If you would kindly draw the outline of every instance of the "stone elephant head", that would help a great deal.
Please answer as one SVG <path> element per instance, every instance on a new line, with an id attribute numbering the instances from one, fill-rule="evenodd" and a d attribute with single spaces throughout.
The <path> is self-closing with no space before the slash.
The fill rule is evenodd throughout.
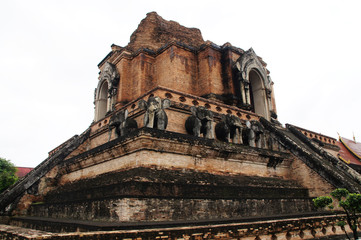
<path id="1" fill-rule="evenodd" d="M 188 133 L 197 137 L 200 137 L 201 134 L 203 134 L 203 137 L 210 139 L 214 139 L 213 128 L 213 114 L 211 111 L 204 107 L 198 107 L 192 106 L 190 109 L 192 113 L 192 116 L 188 117 L 187 121 L 186 119 L 185 127 Z"/>
<path id="2" fill-rule="evenodd" d="M 262 124 L 259 121 L 253 120 L 249 121 L 246 121 L 246 128 L 247 130 L 245 131 L 244 138 L 248 140 L 247 141 L 248 145 L 253 147 L 257 147 L 261 148 L 263 145 L 263 138 L 262 136 L 264 132 L 264 128 Z"/>
<path id="3" fill-rule="evenodd" d="M 128 118 L 128 112 L 126 108 L 125 110 L 123 110 L 114 114 L 110 119 L 109 124 L 109 139 L 110 141 L 111 133 L 111 128 L 114 127 L 115 127 L 115 132 L 117 136 L 117 137 L 124 136 L 129 130 L 138 128 L 137 123 L 134 119 Z"/>
<path id="4" fill-rule="evenodd" d="M 138 104 L 140 109 L 145 110 L 146 110 L 144 117 L 144 125 L 145 127 L 154 128 L 162 130 L 165 130 L 167 126 L 168 122 L 168 118 L 166 113 L 163 109 L 169 108 L 171 103 L 169 99 L 165 99 L 163 100 L 159 97 L 149 97 L 148 101 L 142 100 L 140 100 Z"/>
<path id="5" fill-rule="evenodd" d="M 242 139 L 242 123 L 240 118 L 236 116 L 231 114 L 226 114 L 228 115 L 222 115 L 222 121 L 216 124 L 215 129 L 216 135 L 218 139 L 226 142 L 230 142 L 232 138 L 232 143 L 236 143 L 238 144 L 243 142 Z"/>

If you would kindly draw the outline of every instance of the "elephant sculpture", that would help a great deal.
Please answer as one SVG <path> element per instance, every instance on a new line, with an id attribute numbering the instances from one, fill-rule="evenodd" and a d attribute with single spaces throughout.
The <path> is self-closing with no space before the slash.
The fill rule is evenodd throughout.
<path id="1" fill-rule="evenodd" d="M 245 142 L 245 139 L 249 146 L 261 148 L 263 145 L 263 140 L 262 136 L 264 132 L 264 128 L 260 122 L 258 121 L 253 120 L 251 121 L 246 121 L 246 130 L 244 135 L 243 136 Z"/>
<path id="2" fill-rule="evenodd" d="M 264 138 L 263 140 L 264 130 L 265 132 L 263 125 L 258 121 L 252 120 L 254 121 L 251 121 L 252 126 L 253 130 L 255 133 L 255 139 L 256 147 L 261 148 L 264 146 Z"/>
<path id="3" fill-rule="evenodd" d="M 128 118 L 128 112 L 125 108 L 125 110 L 115 113 L 110 119 L 109 126 L 109 141 L 111 137 L 111 128 L 114 127 L 115 127 L 115 133 L 117 137 L 124 136 L 127 132 L 128 130 L 132 129 L 136 129 L 138 128 L 137 123 L 134 119 Z"/>
<path id="4" fill-rule="evenodd" d="M 222 121 L 216 124 L 215 129 L 216 135 L 218 139 L 222 141 L 229 142 L 230 142 L 232 138 L 232 142 L 238 144 L 242 144 L 242 123 L 240 118 L 236 116 L 231 114 L 226 114 L 228 115 L 222 115 Z"/>
<path id="5" fill-rule="evenodd" d="M 144 118 L 144 126 L 150 128 L 155 128 L 161 130 L 165 130 L 167 126 L 168 122 L 168 118 L 166 113 L 163 109 L 169 108 L 171 103 L 169 99 L 166 99 L 162 100 L 161 98 L 157 97 L 149 97 L 148 101 L 142 100 L 139 101 L 139 108 L 143 110 L 146 110 Z"/>
<path id="6" fill-rule="evenodd" d="M 189 117 L 188 117 L 185 123 L 185 127 L 188 133 L 194 136 L 199 137 L 203 134 L 203 137 L 209 139 L 214 139 L 213 128 L 213 113 L 204 107 L 198 107 L 192 106 L 190 109 L 192 113 L 193 114 Z"/>

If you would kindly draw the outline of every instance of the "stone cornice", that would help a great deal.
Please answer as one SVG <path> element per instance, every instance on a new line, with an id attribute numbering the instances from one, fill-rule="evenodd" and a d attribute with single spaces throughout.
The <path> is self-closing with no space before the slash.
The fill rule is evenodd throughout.
<path id="1" fill-rule="evenodd" d="M 152 57 L 155 57 L 162 53 L 171 47 L 177 47 L 193 53 L 198 54 L 208 48 L 210 48 L 219 52 L 223 52 L 224 51 L 229 50 L 239 55 L 245 54 L 245 50 L 235 47 L 228 43 L 224 44 L 225 45 L 220 46 L 208 40 L 205 44 L 203 44 L 198 48 L 190 46 L 181 42 L 172 41 L 160 47 L 160 48 L 155 51 L 147 48 L 140 48 L 135 51 L 132 51 L 126 48 L 120 47 L 118 45 L 118 49 L 110 51 L 107 56 L 103 59 L 101 61 L 98 65 L 100 69 L 104 63 L 108 60 L 110 60 L 112 64 L 116 64 L 123 58 L 132 59 L 136 57 L 142 53 Z"/>

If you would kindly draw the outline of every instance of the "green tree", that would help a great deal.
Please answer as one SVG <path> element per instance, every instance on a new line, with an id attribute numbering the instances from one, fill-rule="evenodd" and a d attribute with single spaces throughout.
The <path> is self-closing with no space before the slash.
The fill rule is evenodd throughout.
<path id="1" fill-rule="evenodd" d="M 342 208 L 346 215 L 346 219 L 348 224 L 353 232 L 354 239 L 358 239 L 357 226 L 358 228 L 359 218 L 358 213 L 361 213 L 361 194 L 354 193 L 350 193 L 347 189 L 339 188 L 330 193 L 331 197 L 327 196 L 323 196 L 313 199 L 314 205 L 318 208 L 327 208 L 334 209 L 334 199 L 338 200 L 338 205 Z M 341 226 L 345 224 L 341 221 L 339 225 Z"/>
<path id="2" fill-rule="evenodd" d="M 16 175 L 15 174 L 17 170 L 16 168 L 10 161 L 0 157 L 0 193 L 7 189 L 10 186 L 15 183 L 18 179 Z"/>

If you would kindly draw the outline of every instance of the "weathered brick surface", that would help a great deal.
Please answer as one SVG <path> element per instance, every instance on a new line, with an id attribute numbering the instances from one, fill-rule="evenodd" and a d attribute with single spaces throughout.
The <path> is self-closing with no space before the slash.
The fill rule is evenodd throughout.
<path id="1" fill-rule="evenodd" d="M 198 92 L 193 93 L 200 96 L 212 93 L 217 94 L 221 94 L 226 93 L 223 85 L 222 76 L 222 71 L 221 52 L 214 49 L 215 48 L 207 47 L 198 54 L 198 64 L 199 72 L 198 81 Z"/>
<path id="2" fill-rule="evenodd" d="M 116 221 L 127 222 L 156 221 L 177 221 L 182 220 L 186 221 L 197 220 L 219 220 L 243 217 L 264 217 L 273 215 L 290 213 L 290 209 L 296 213 L 303 213 L 312 211 L 312 204 L 311 199 L 183 199 L 168 199 L 152 197 L 147 196 L 147 198 L 132 198 L 106 199 L 90 201 L 83 201 L 37 205 L 31 208 L 30 216 L 48 217 L 56 219 L 61 218 L 66 218 L 93 221 L 105 221 L 112 222 Z"/>
<path id="3" fill-rule="evenodd" d="M 58 218 L 66 218 L 86 220 L 117 221 L 158 221 L 224 219 L 237 217 L 256 216 L 267 216 L 295 212 L 308 212 L 312 210 L 312 204 L 308 196 L 307 189 L 301 187 L 294 181 L 265 177 L 216 175 L 192 171 L 160 170 L 144 168 L 134 168 L 126 171 L 102 174 L 96 178 L 79 180 L 65 185 L 48 193 L 45 197 L 44 202 L 32 206 L 29 213 L 31 216 Z"/>
<path id="4" fill-rule="evenodd" d="M 147 13 L 147 17 L 141 21 L 136 31 L 131 35 L 129 45 L 128 43 L 128 48 L 135 51 L 141 48 L 147 48 L 151 49 L 156 50 L 165 44 L 174 41 L 181 42 L 191 46 L 199 46 L 204 43 L 200 30 L 195 28 L 187 28 L 174 21 L 166 21 L 155 12 Z"/>
<path id="5" fill-rule="evenodd" d="M 154 78 L 157 80 L 157 84 L 161 86 L 188 93 L 195 94 L 197 89 L 197 85 L 196 81 L 197 77 L 197 68 L 196 55 L 192 52 L 183 49 L 176 46 L 172 46 L 157 56 L 156 61 L 156 65 L 155 74 Z"/>
<path id="6" fill-rule="evenodd" d="M 309 189 L 309 193 L 311 197 L 316 197 L 329 194 L 329 193 L 333 191 L 334 187 L 325 181 L 325 179 L 320 176 L 317 172 L 308 167 L 305 163 L 300 160 L 296 158 L 295 158 L 293 162 L 292 163 L 291 170 L 291 174 L 294 179 L 301 184 Z"/>
<path id="7" fill-rule="evenodd" d="M 241 54 L 241 50 L 229 47 L 223 48 L 210 42 L 206 43 L 199 48 L 195 48 L 176 42 L 168 42 L 165 45 L 153 51 L 127 52 L 127 55 L 125 49 L 113 52 L 113 55 L 107 60 L 116 66 L 120 76 L 117 98 L 117 104 L 122 106 L 158 86 L 162 86 L 188 94 L 199 96 L 206 96 L 213 94 L 225 97 L 227 95 L 226 99 L 220 101 L 230 103 L 229 99 L 236 99 L 240 91 L 238 84 L 239 79 L 233 74 L 234 64 L 234 59 L 238 59 Z M 101 64 L 100 69 L 104 68 Z"/>

